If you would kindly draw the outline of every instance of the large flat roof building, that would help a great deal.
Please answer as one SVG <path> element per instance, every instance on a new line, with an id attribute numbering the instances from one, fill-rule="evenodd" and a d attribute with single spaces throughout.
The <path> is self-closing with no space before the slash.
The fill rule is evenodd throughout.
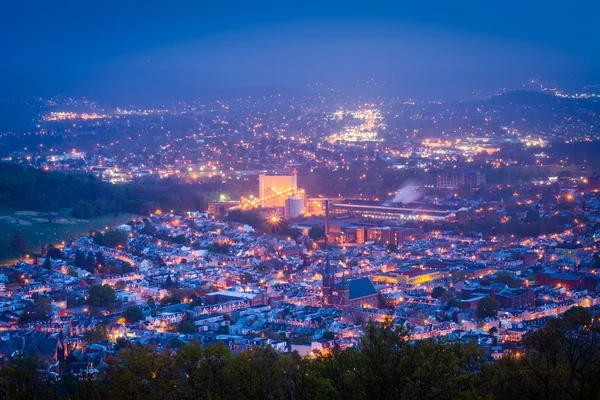
<path id="1" fill-rule="evenodd" d="M 379 220 L 447 220 L 455 217 L 457 211 L 464 208 L 460 206 L 444 205 L 417 203 L 410 203 L 406 204 L 394 203 L 383 203 L 375 201 L 359 200 L 345 200 L 331 205 L 331 213 L 339 215 L 350 215 L 357 216 L 361 218 L 367 218 Z"/>
<path id="2" fill-rule="evenodd" d="M 436 180 L 436 188 L 445 189 L 468 188 L 475 188 L 483 186 L 485 183 L 485 174 L 478 171 L 468 171 L 452 170 L 450 171 L 444 171 L 438 172 Z"/>
<path id="3" fill-rule="evenodd" d="M 285 199 L 296 193 L 298 189 L 297 182 L 297 174 L 287 175 L 267 175 L 261 174 L 259 177 L 259 197 L 261 201 L 260 207 L 285 207 Z"/>

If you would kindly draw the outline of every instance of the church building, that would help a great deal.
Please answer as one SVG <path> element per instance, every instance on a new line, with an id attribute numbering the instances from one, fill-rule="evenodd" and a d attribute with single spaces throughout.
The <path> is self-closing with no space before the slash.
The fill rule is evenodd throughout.
<path id="1" fill-rule="evenodd" d="M 336 282 L 335 273 L 332 269 L 330 263 L 329 256 L 327 256 L 326 264 L 322 274 L 323 278 L 322 287 L 323 305 L 327 307 L 343 308 L 366 307 L 378 307 L 378 292 L 369 277 L 347 280 L 344 274 L 340 282 Z"/>

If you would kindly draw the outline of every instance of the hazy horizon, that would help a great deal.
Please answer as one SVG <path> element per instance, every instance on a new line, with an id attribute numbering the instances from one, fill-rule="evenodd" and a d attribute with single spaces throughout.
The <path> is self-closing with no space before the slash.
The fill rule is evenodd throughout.
<path id="1" fill-rule="evenodd" d="M 442 1 L 428 1 L 421 4 L 389 4 L 385 2 L 304 2 L 300 5 L 275 2 L 252 3 L 240 1 L 220 5 L 210 2 L 180 2 L 173 4 L 151 1 L 104 2 L 94 7 L 69 0 L 51 2 L 32 0 L 8 5 L 0 20 L 0 33 L 9 39 L 0 43 L 0 89 L 4 100 L 24 99 L 34 96 L 70 95 L 121 101 L 165 101 L 200 98 L 218 91 L 259 87 L 303 89 L 317 81 L 354 91 L 357 81 L 375 79 L 379 93 L 422 98 L 459 96 L 474 90 L 489 90 L 516 86 L 530 78 L 597 84 L 600 74 L 600 55 L 593 17 L 599 6 L 589 0 L 567 10 L 547 2 L 459 1 L 449 5 Z"/>

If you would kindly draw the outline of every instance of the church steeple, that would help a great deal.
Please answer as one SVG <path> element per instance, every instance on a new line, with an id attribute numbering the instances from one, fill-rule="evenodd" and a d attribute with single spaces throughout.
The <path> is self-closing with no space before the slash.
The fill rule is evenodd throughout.
<path id="1" fill-rule="evenodd" d="M 343 272 L 342 279 L 340 283 L 337 287 L 337 304 L 342 307 L 347 307 L 349 304 L 349 284 L 346 278 L 345 269 Z"/>
<path id="2" fill-rule="evenodd" d="M 325 268 L 323 272 L 325 274 L 332 274 L 331 266 L 330 264 L 329 253 L 327 253 L 326 260 Z"/>
<path id="3" fill-rule="evenodd" d="M 342 279 L 340 285 L 338 286 L 343 287 L 349 286 L 348 285 L 345 274 L 345 270 L 344 269 Z"/>
<path id="4" fill-rule="evenodd" d="M 322 272 L 322 297 L 323 304 L 327 305 L 332 304 L 333 298 L 333 292 L 335 285 L 335 275 L 331 267 L 329 256 L 329 254 L 327 254 L 326 262 L 325 267 Z"/>

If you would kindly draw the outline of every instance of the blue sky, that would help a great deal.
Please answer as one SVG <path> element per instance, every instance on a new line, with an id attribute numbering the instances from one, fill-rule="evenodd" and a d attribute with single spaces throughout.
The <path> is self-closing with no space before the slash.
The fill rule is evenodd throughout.
<path id="1" fill-rule="evenodd" d="M 317 80 L 345 79 L 375 75 L 400 77 L 424 71 L 445 75 L 479 73 L 494 76 L 513 71 L 529 75 L 548 72 L 596 73 L 600 71 L 600 34 L 596 19 L 600 11 L 599 3 L 589 0 L 567 2 L 527 0 L 433 1 L 312 1 L 182 1 L 124 0 L 118 1 L 20 0 L 5 2 L 0 6 L 0 33 L 4 39 L 0 41 L 0 79 L 33 89 L 52 83 L 53 87 L 87 87 L 115 81 L 117 74 L 121 79 L 162 80 L 168 70 L 192 71 L 191 79 L 203 79 L 235 83 L 284 85 Z"/>

